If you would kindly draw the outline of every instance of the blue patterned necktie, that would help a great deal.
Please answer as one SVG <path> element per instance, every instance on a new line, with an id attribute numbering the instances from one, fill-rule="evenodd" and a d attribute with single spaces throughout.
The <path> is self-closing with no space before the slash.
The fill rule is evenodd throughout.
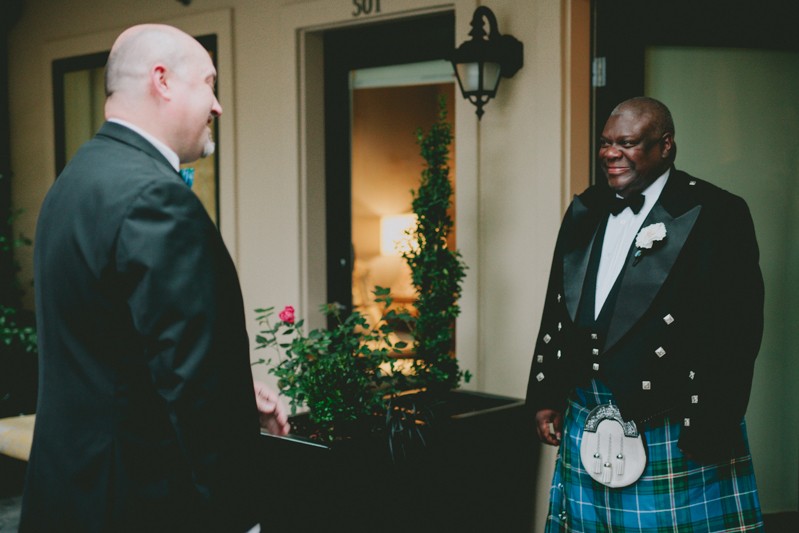
<path id="1" fill-rule="evenodd" d="M 192 187 L 194 180 L 194 174 L 195 168 L 184 168 L 179 170 L 180 175 L 183 180 L 187 185 L 190 189 Z"/>

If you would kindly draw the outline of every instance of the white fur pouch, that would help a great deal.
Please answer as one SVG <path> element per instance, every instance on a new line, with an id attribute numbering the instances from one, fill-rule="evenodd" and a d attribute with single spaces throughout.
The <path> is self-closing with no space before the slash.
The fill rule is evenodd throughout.
<path id="1" fill-rule="evenodd" d="M 612 488 L 628 486 L 636 482 L 643 472 L 646 464 L 646 452 L 643 440 L 634 422 L 623 420 L 617 406 L 611 403 L 598 406 L 590 412 L 585 424 L 580 449 L 581 462 L 588 473 L 595 481 Z"/>

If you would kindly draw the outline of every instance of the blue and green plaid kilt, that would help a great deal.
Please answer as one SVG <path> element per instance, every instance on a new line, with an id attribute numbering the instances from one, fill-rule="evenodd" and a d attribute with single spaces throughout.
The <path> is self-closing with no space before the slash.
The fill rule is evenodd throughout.
<path id="1" fill-rule="evenodd" d="M 576 390 L 570 399 L 564 420 L 563 437 L 556 463 L 550 495 L 550 507 L 547 519 L 547 532 L 621 533 L 630 532 L 677 532 L 681 533 L 763 531 L 763 523 L 751 457 L 748 453 L 727 463 L 704 465 L 687 459 L 676 446 L 682 425 L 665 420 L 663 424 L 644 430 L 648 459 L 644 472 L 636 483 L 624 488 L 609 488 L 594 481 L 583 468 L 580 459 L 580 446 L 584 423 L 590 410 L 597 405 L 612 400 L 611 392 L 599 382 L 593 380 L 590 387 Z"/>

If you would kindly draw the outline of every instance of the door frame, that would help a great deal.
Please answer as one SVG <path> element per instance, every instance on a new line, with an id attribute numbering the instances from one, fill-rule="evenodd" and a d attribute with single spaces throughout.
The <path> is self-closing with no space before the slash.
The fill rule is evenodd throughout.
<path id="1" fill-rule="evenodd" d="M 350 13 L 314 10 L 311 6 L 300 4 L 285 6 L 281 14 L 286 32 L 292 32 L 296 41 L 297 75 L 298 159 L 300 213 L 299 220 L 300 256 L 300 300 L 304 309 L 308 310 L 306 321 L 309 327 L 325 327 L 324 317 L 315 311 L 327 297 L 326 209 L 325 204 L 324 87 L 324 32 L 384 20 L 411 18 L 445 12 L 454 12 L 455 44 L 468 39 L 469 23 L 476 5 L 473 0 L 455 0 L 448 5 L 431 7 L 421 0 L 411 0 L 384 7 L 384 13 L 366 18 L 348 18 Z M 458 171 L 458 193 L 456 197 L 456 225 L 458 229 L 458 247 L 470 270 L 463 283 L 463 295 L 459 302 L 461 313 L 457 320 L 456 337 L 459 363 L 478 377 L 462 388 L 479 390 L 478 354 L 479 342 L 479 267 L 478 263 L 479 221 L 479 149 L 478 120 L 456 120 L 454 136 L 456 145 L 456 167 Z M 458 117 L 474 117 L 474 108 L 468 101 L 456 96 L 453 113 Z"/>

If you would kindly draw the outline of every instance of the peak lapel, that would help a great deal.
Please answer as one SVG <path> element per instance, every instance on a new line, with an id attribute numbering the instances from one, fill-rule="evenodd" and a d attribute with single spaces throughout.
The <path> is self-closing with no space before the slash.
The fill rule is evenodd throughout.
<path id="1" fill-rule="evenodd" d="M 565 302 L 570 317 L 572 321 L 576 320 L 576 315 L 581 296 L 589 261 L 591 248 L 595 240 L 596 234 L 605 214 L 602 210 L 587 207 L 580 197 L 575 197 L 572 206 L 572 220 L 575 227 L 574 239 L 563 254 L 563 282 Z"/>
<path id="2" fill-rule="evenodd" d="M 666 238 L 652 249 L 645 251 L 638 264 L 634 266 L 632 264 L 636 248 L 634 241 L 627 257 L 627 262 L 605 344 L 605 352 L 618 342 L 646 312 L 668 276 L 694 225 L 701 210 L 701 206 L 697 205 L 675 218 L 658 202 L 652 209 L 641 227 L 661 222 L 665 225 L 667 233 Z"/>

